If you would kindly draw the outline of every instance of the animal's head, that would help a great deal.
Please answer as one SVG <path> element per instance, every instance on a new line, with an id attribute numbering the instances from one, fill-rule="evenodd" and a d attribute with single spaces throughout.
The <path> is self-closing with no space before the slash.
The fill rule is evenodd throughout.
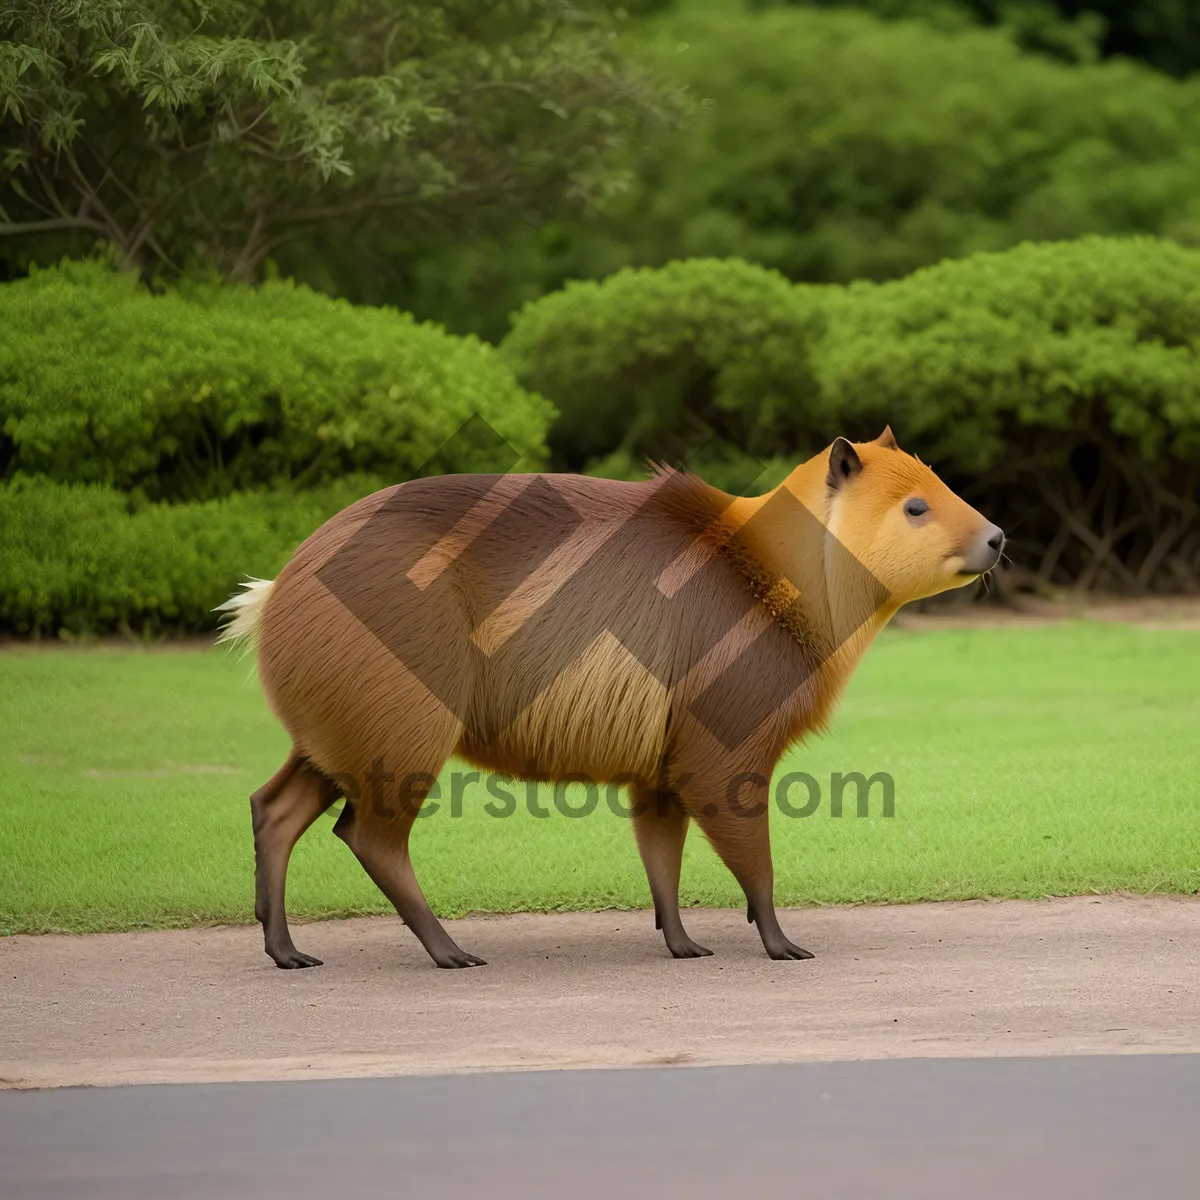
<path id="1" fill-rule="evenodd" d="M 902 604 L 967 584 L 997 565 L 1004 547 L 1004 533 L 948 488 L 927 465 L 899 449 L 889 427 L 874 442 L 854 443 L 839 437 L 826 452 L 828 464 L 829 532 Z"/>

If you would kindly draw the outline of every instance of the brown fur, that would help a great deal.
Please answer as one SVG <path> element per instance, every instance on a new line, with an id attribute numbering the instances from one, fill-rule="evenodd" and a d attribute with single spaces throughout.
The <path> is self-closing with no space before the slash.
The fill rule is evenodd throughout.
<path id="1" fill-rule="evenodd" d="M 270 955 L 283 967 L 313 964 L 293 947 L 283 912 L 286 861 L 297 838 L 341 789 L 348 799 L 336 829 L 441 967 L 479 963 L 455 945 L 428 908 L 412 871 L 407 838 L 425 789 L 452 753 L 486 768 L 547 781 L 578 774 L 599 782 L 633 780 L 634 827 L 666 944 L 677 958 L 707 953 L 686 935 L 677 909 L 680 860 L 689 821 L 695 819 L 740 883 L 771 957 L 809 957 L 783 935 L 775 916 L 766 799 L 772 769 L 786 747 L 823 724 L 870 640 L 904 602 L 969 581 L 961 571 L 993 528 L 885 433 L 876 443 L 834 443 L 765 497 L 736 500 L 685 474 L 662 469 L 642 484 L 568 476 L 450 476 L 415 481 L 374 494 L 332 518 L 301 546 L 267 593 L 257 628 L 260 673 L 269 702 L 291 736 L 294 750 L 286 765 L 254 798 L 259 910 Z M 901 509 L 915 495 L 929 503 L 928 515 L 913 520 Z"/>

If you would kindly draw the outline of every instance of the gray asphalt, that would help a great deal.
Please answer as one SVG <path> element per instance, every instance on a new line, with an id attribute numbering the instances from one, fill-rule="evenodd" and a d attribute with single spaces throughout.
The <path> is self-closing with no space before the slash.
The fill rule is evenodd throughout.
<path id="1" fill-rule="evenodd" d="M 877 1200 L 1124 1199 L 1195 1196 L 1200 1165 L 1200 1055 L 1141 1057 L 876 1061 L 778 1066 L 576 1071 L 299 1082 L 144 1086 L 0 1093 L 0 1193 L 8 1200 L 56 1197 L 180 1198 L 231 1197 L 356 1200 L 361 1197 L 680 1197 L 737 1200 L 775 1196 Z"/>

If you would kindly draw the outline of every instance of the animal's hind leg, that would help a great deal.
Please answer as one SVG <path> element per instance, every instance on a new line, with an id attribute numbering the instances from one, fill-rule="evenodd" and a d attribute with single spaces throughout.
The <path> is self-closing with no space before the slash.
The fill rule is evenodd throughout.
<path id="1" fill-rule="evenodd" d="M 656 928 L 662 930 L 668 949 L 674 958 L 693 958 L 711 955 L 711 951 L 692 940 L 685 931 L 680 915 L 678 899 L 682 855 L 688 827 L 688 816 L 679 804 L 667 796 L 648 790 L 639 790 L 635 793 L 632 813 L 637 841 L 655 906 Z"/>
<path id="2" fill-rule="evenodd" d="M 448 934 L 428 905 L 414 873 L 408 849 L 409 834 L 419 806 L 415 800 L 405 806 L 397 802 L 389 807 L 386 816 L 372 810 L 375 806 L 367 799 L 352 804 L 348 800 L 333 830 L 349 846 L 375 884 L 384 893 L 439 967 L 454 968 L 486 965 L 484 960 L 461 949 Z"/>
<path id="3" fill-rule="evenodd" d="M 296 950 L 287 923 L 285 903 L 286 876 L 291 853 L 300 836 L 337 797 L 337 788 L 293 752 L 278 773 L 251 797 L 256 863 L 256 893 L 255 916 L 263 925 L 265 951 L 281 969 L 320 966 L 322 961 Z"/>

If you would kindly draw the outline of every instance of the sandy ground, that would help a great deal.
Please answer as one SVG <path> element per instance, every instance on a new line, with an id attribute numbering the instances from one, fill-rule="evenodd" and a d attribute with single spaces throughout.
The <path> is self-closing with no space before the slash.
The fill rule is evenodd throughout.
<path id="1" fill-rule="evenodd" d="M 892 628 L 910 631 L 934 629 L 1007 628 L 1042 627 L 1066 620 L 1081 620 L 1103 623 L 1128 624 L 1144 628 L 1164 630 L 1200 630 L 1200 596 L 1167 596 L 1136 599 L 1091 599 L 1051 601 L 1022 596 L 1012 605 L 948 603 L 931 605 L 928 611 L 919 611 L 916 605 L 902 609 L 892 621 Z"/>
<path id="2" fill-rule="evenodd" d="M 483 1070 L 925 1057 L 1200 1051 L 1200 899 L 1087 897 L 1033 902 L 1004 901 L 794 910 L 782 915 L 787 932 L 818 955 L 812 962 L 768 961 L 741 912 L 697 910 L 686 916 L 691 934 L 717 952 L 712 958 L 671 961 L 648 913 L 603 913 L 470 918 L 447 923 L 458 943 L 489 960 L 487 968 L 438 971 L 396 918 L 374 918 L 304 925 L 294 930 L 298 946 L 327 960 L 324 967 L 284 973 L 264 956 L 257 927 L 86 936 L 0 938 L 0 1087 L 422 1074 Z"/>

